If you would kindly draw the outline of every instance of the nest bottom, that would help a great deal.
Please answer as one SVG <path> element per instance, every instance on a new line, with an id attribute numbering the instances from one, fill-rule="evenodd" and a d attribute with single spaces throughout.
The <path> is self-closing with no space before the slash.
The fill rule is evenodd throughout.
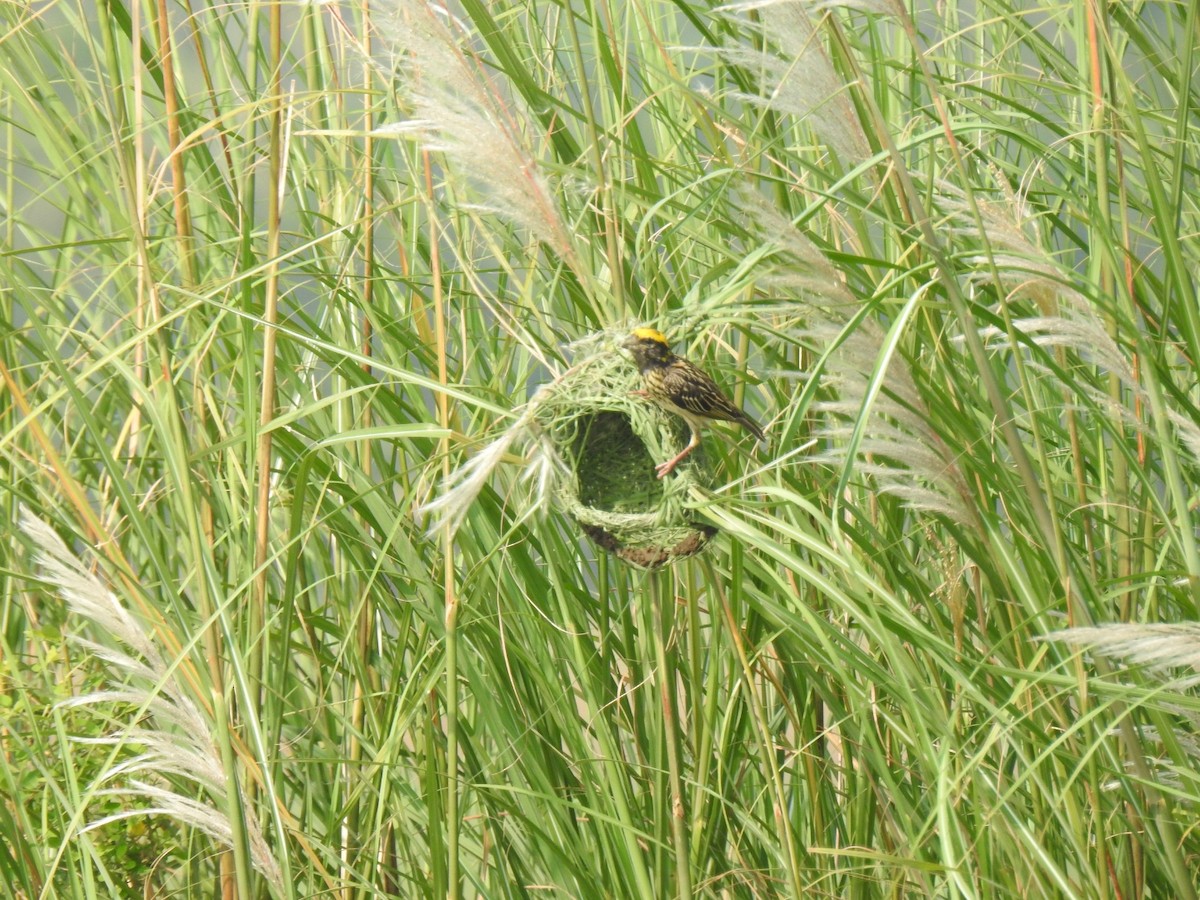
<path id="1" fill-rule="evenodd" d="M 680 540 L 673 545 L 663 546 L 664 537 L 660 535 L 642 544 L 623 542 L 602 527 L 587 524 L 580 520 L 579 525 L 586 535 L 602 548 L 635 567 L 646 569 L 656 569 L 674 560 L 685 558 L 700 552 L 717 533 L 719 529 L 703 523 L 694 523 L 690 528 L 680 529 Z"/>

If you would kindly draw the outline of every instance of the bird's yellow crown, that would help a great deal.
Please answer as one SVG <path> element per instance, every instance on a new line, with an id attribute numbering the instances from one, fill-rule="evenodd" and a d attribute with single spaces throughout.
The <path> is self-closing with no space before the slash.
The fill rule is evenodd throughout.
<path id="1" fill-rule="evenodd" d="M 633 336 L 640 340 L 650 340 L 668 347 L 668 342 L 665 336 L 658 330 L 648 327 L 638 327 L 633 332 Z"/>

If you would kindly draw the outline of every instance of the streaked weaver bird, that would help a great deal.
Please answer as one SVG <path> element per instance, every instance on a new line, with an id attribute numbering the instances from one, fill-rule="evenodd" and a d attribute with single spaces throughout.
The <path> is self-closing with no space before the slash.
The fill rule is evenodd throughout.
<path id="1" fill-rule="evenodd" d="M 622 345 L 632 354 L 643 380 L 643 389 L 634 392 L 683 419 L 691 430 L 691 440 L 677 456 L 656 466 L 656 476 L 661 479 L 668 474 L 699 445 L 703 428 L 710 421 L 727 421 L 737 423 L 750 431 L 760 440 L 765 440 L 765 435 L 759 425 L 729 399 L 706 372 L 687 360 L 673 353 L 664 335 L 655 329 L 643 327 L 634 330 Z"/>

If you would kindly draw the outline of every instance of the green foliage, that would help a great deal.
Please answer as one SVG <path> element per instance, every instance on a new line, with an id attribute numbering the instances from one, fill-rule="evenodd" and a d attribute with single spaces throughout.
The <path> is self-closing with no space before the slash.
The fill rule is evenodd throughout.
<path id="1" fill-rule="evenodd" d="M 180 865 L 178 828 L 163 817 L 123 817 L 137 806 L 127 798 L 90 795 L 85 802 L 89 821 L 114 820 L 89 832 L 85 841 L 73 840 L 65 793 L 78 790 L 85 794 L 89 785 L 101 782 L 103 773 L 114 764 L 130 758 L 145 749 L 130 741 L 118 748 L 96 742 L 108 736 L 115 723 L 137 722 L 137 709 L 125 703 L 108 704 L 108 718 L 62 704 L 78 694 L 106 688 L 105 667 L 92 655 L 76 653 L 63 637 L 62 617 L 52 605 L 38 627 L 28 632 L 36 653 L 21 658 L 7 654 L 0 664 L 0 729 L 8 752 L 4 768 L 9 789 L 3 834 L 4 881 L 13 896 L 37 896 L 44 888 L 69 897 L 75 878 L 71 868 L 80 864 L 78 845 L 84 842 L 99 861 L 98 876 L 110 897 L 140 898 L 162 886 L 161 872 L 175 872 Z"/>
<path id="2" fill-rule="evenodd" d="M 447 14 L 409 0 L 291 5 L 149 4 L 0 4 L 0 476 L 7 488 L 0 569 L 0 892 L 20 898 L 104 898 L 149 881 L 170 895 L 238 897 L 1193 897 L 1196 890 L 1195 692 L 1041 639 L 1067 626 L 1194 621 L 1200 605 L 1194 486 L 1200 479 L 1200 433 L 1195 4 L 1166 5 L 750 4 L 735 10 L 687 0 L 456 3 Z M 454 531 L 422 514 L 449 476 L 504 433 L 535 389 L 570 370 L 573 341 L 651 323 L 728 387 L 768 433 L 769 451 L 711 433 L 702 446 L 715 478 L 674 498 L 719 535 L 702 554 L 647 575 L 603 554 L 558 510 L 535 515 L 528 448 L 504 445 Z M 153 786 L 194 804 L 194 818 L 124 820 L 87 833 L 105 814 L 146 802 L 95 793 L 120 755 L 68 739 L 119 733 L 168 693 L 171 680 L 194 706 L 218 772 L 207 781 L 165 767 Z M 63 535 L 145 632 L 170 677 L 114 664 L 112 628 L 54 605 L 17 523 L 21 506 Z M 65 696 L 130 683 L 147 692 L 143 703 L 59 708 Z"/>

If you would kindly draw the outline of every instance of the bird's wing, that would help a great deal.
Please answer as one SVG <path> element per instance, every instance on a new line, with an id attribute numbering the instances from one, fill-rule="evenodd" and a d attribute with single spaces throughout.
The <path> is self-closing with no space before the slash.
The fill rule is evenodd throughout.
<path id="1" fill-rule="evenodd" d="M 745 416 L 707 376 L 701 373 L 698 377 L 688 374 L 686 363 L 676 362 L 668 366 L 664 376 L 664 387 L 666 392 L 680 408 L 699 417 L 732 421 L 740 421 Z"/>
<path id="2" fill-rule="evenodd" d="M 664 374 L 664 389 L 677 408 L 698 418 L 735 422 L 750 430 L 760 440 L 765 440 L 765 435 L 761 427 L 742 410 L 735 405 L 706 374 L 699 372 L 699 377 L 687 371 L 688 363 L 677 361 L 668 366 Z"/>

